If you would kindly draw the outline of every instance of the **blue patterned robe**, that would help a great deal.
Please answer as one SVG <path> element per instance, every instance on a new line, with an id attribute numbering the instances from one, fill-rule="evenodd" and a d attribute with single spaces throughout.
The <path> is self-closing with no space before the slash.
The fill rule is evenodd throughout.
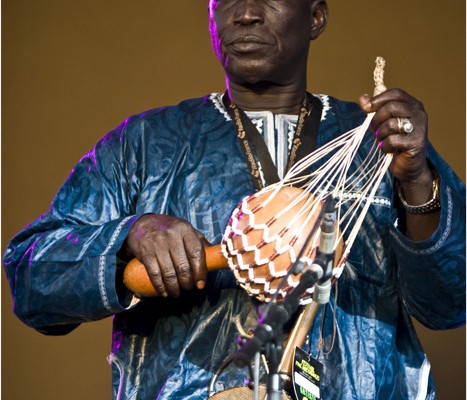
<path id="1" fill-rule="evenodd" d="M 137 303 L 121 283 L 121 266 L 116 256 L 134 221 L 144 213 L 165 213 L 186 219 L 212 243 L 219 243 L 230 215 L 239 201 L 254 190 L 244 158 L 236 139 L 236 132 L 217 95 L 188 100 L 176 106 L 156 109 L 129 118 L 103 138 L 75 167 L 55 198 L 49 211 L 23 229 L 11 242 L 5 254 L 4 262 L 14 302 L 14 311 L 23 322 L 45 334 L 65 334 L 81 323 L 114 316 L 111 359 L 113 363 L 113 397 L 117 399 L 206 399 L 211 375 L 237 347 L 238 326 L 253 329 L 257 321 L 256 304 L 236 284 L 230 271 L 211 272 L 205 290 L 184 293 L 179 299 L 145 299 Z M 333 291 L 324 322 L 324 344 L 329 347 L 332 337 L 334 312 L 336 329 L 335 346 L 328 356 L 318 350 L 319 323 L 315 323 L 309 334 L 308 348 L 324 365 L 321 387 L 323 399 L 435 399 L 428 361 L 417 338 L 410 317 L 433 329 L 455 328 L 465 323 L 465 187 L 438 154 L 430 147 L 428 157 L 441 176 L 441 220 L 439 228 L 428 240 L 415 243 L 405 238 L 395 226 L 397 214 L 392 204 L 393 182 L 389 173 L 383 181 L 350 254 L 348 265 Z M 362 123 L 364 116 L 356 104 L 343 102 L 327 96 L 320 96 L 323 109 L 317 142 L 319 146 Z M 215 390 L 243 384 L 248 372 L 231 366 L 219 376 Z M 373 139 L 369 132 L 355 159 L 355 168 L 364 157 Z"/>

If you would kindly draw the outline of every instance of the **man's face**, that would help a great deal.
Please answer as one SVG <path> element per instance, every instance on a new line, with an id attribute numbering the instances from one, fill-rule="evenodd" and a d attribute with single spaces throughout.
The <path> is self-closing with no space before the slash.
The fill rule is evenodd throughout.
<path id="1" fill-rule="evenodd" d="M 287 84 L 295 79 L 306 70 L 308 49 L 311 36 L 310 26 L 312 22 L 310 0 L 210 0 L 209 5 L 210 29 L 213 48 L 229 79 L 239 84 L 254 84 L 260 82 L 271 82 L 275 84 Z"/>

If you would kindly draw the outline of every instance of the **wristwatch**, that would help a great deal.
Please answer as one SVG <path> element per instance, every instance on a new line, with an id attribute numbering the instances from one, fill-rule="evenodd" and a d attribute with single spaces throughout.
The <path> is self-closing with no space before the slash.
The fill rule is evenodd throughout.
<path id="1" fill-rule="evenodd" d="M 411 205 L 407 203 L 403 194 L 401 185 L 397 182 L 397 192 L 400 200 L 406 212 L 413 214 L 427 214 L 432 213 L 437 211 L 441 208 L 439 188 L 439 176 L 435 170 L 432 171 L 434 175 L 434 179 L 432 185 L 432 196 L 430 200 L 423 204 L 419 205 Z"/>

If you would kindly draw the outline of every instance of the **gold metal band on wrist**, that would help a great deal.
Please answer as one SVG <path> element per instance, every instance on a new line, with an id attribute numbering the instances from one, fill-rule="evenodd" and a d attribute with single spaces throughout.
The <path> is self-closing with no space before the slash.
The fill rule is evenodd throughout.
<path id="1" fill-rule="evenodd" d="M 407 203 L 403 194 L 401 185 L 398 182 L 397 187 L 397 191 L 399 198 L 402 203 L 406 212 L 414 214 L 427 214 L 439 211 L 441 207 L 440 199 L 439 180 L 439 175 L 433 170 L 434 178 L 432 188 L 432 196 L 430 200 L 423 204 L 419 205 L 411 205 Z"/>

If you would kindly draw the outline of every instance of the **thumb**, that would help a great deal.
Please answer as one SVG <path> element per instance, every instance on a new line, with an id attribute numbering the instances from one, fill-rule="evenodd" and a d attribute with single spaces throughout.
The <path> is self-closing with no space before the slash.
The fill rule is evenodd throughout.
<path id="1" fill-rule="evenodd" d="M 372 107 L 371 98 L 368 94 L 364 94 L 359 97 L 359 103 L 362 110 L 368 113 L 372 111 L 371 109 Z"/>

